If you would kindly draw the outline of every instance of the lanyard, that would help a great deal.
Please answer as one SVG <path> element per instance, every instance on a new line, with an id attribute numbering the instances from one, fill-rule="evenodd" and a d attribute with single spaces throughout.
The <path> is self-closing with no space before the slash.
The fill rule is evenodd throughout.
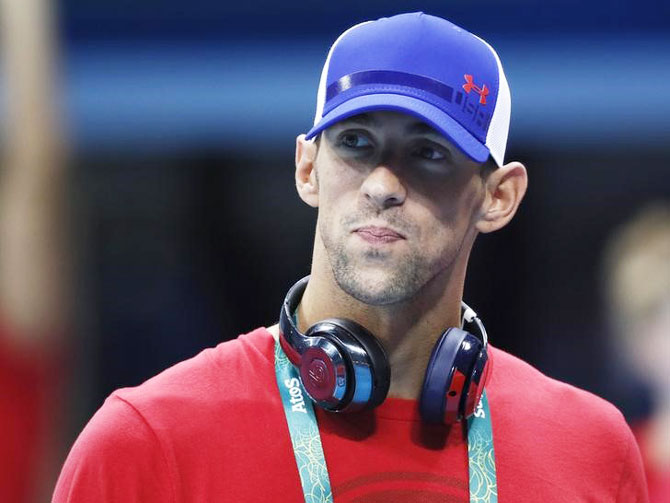
<path id="1" fill-rule="evenodd" d="M 275 346 L 275 368 L 277 381 L 289 429 L 294 453 L 306 503 L 333 503 L 333 498 L 317 422 L 312 403 L 302 387 L 297 370 L 290 362 L 282 350 L 277 340 Z M 468 444 L 469 488 L 471 503 L 497 503 L 497 487 L 492 430 L 488 402 L 485 389 L 481 400 L 472 416 L 467 420 Z"/>

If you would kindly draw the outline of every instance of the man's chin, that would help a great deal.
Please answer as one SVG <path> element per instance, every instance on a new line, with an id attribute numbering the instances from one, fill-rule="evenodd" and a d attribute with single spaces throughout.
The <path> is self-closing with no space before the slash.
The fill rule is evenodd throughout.
<path id="1" fill-rule="evenodd" d="M 335 274 L 336 281 L 341 289 L 350 296 L 361 302 L 369 305 L 378 306 L 392 305 L 403 301 L 412 296 L 412 293 L 407 291 L 406 282 L 397 277 L 397 275 L 387 271 L 382 272 L 376 271 L 372 274 L 366 274 L 359 270 L 355 275 L 341 274 Z"/>

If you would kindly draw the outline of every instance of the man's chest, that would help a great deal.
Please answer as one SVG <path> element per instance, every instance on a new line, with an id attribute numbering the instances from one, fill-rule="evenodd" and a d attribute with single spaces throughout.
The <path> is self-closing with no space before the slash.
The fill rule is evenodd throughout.
<path id="1" fill-rule="evenodd" d="M 319 429 L 328 477 L 335 502 L 377 502 L 448 501 L 465 503 L 469 501 L 467 443 L 463 439 L 461 427 L 427 429 L 419 423 L 399 420 L 378 420 L 373 423 L 358 422 L 355 426 L 339 420 L 329 420 L 319 411 Z M 277 501 L 296 502 L 305 501 L 294 452 L 286 425 L 267 417 L 261 421 L 250 422 L 247 427 L 229 431 L 225 442 L 202 438 L 207 455 L 195 457 L 191 459 L 200 469 L 184 470 L 188 463 L 177 461 L 180 473 L 180 492 L 185 501 L 212 501 L 213 495 L 221 495 L 224 501 Z M 312 466 L 302 467 L 307 476 L 316 476 L 319 459 L 314 457 Z"/>
<path id="2" fill-rule="evenodd" d="M 464 439 L 460 424 L 450 428 L 425 426 L 417 422 L 392 419 L 377 419 L 371 423 L 349 427 L 346 422 L 330 422 L 321 417 L 321 438 L 335 501 L 343 503 L 350 502 L 383 502 L 442 501 L 469 502 L 467 443 Z"/>

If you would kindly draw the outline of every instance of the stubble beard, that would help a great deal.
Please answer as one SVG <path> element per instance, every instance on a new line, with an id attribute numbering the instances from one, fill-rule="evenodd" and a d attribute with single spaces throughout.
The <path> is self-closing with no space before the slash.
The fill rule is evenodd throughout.
<path id="1" fill-rule="evenodd" d="M 437 273 L 444 266 L 445 256 L 432 261 L 415 249 L 392 265 L 389 252 L 372 248 L 362 254 L 346 249 L 347 235 L 334 239 L 327 226 L 320 226 L 320 236 L 327 254 L 335 281 L 344 292 L 361 302 L 369 305 L 382 306 L 398 304 L 413 298 Z M 340 227 L 342 229 L 350 229 L 345 219 Z"/>

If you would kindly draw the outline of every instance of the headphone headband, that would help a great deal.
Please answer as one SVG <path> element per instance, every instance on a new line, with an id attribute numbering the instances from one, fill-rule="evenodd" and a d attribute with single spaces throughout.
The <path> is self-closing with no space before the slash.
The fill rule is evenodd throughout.
<path id="1" fill-rule="evenodd" d="M 478 335 L 485 349 L 488 345 L 488 336 L 484 324 L 473 309 L 463 301 L 461 301 L 461 310 L 462 314 L 461 321 L 461 325 L 464 329 L 467 324 L 477 329 L 470 332 L 475 334 L 473 335 Z"/>
<path id="2" fill-rule="evenodd" d="M 283 303 L 280 315 L 279 325 L 280 333 L 280 342 L 283 338 L 287 344 L 291 347 L 291 351 L 286 353 L 290 361 L 295 365 L 299 365 L 299 355 L 303 353 L 307 348 L 306 339 L 304 335 L 300 333 L 298 328 L 293 322 L 293 315 L 297 309 L 310 277 L 309 274 L 294 284 L 288 292 Z"/>

